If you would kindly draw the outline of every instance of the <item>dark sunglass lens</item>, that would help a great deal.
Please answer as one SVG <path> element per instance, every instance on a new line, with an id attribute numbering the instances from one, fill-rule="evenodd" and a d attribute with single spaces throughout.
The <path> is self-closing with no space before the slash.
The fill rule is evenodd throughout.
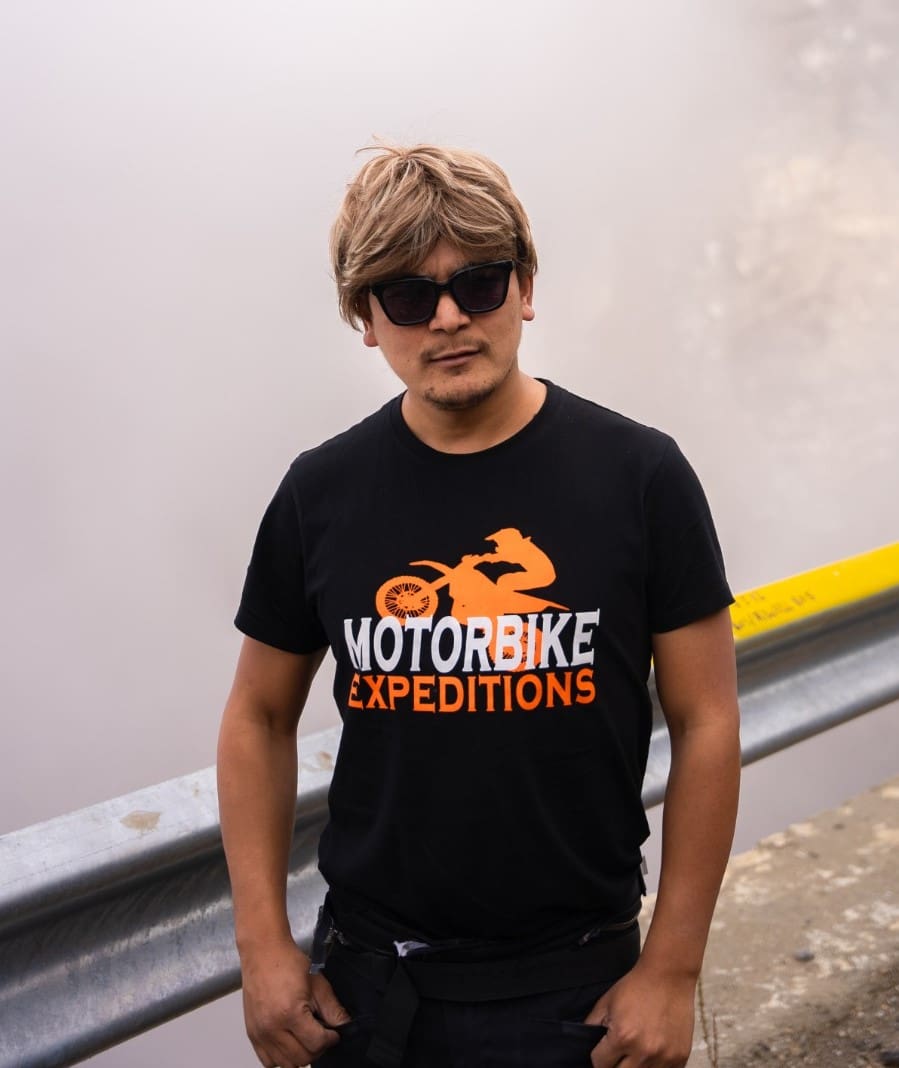
<path id="1" fill-rule="evenodd" d="M 400 325 L 412 324 L 428 320 L 433 314 L 435 304 L 433 283 L 425 279 L 402 280 L 392 284 L 385 285 L 381 291 L 381 299 L 384 308 L 390 319 Z"/>
<path id="2" fill-rule="evenodd" d="M 510 271 L 507 266 L 490 264 L 473 268 L 459 273 L 455 278 L 453 284 L 454 295 L 467 311 L 474 313 L 490 311 L 499 307 L 505 300 L 508 289 Z"/>

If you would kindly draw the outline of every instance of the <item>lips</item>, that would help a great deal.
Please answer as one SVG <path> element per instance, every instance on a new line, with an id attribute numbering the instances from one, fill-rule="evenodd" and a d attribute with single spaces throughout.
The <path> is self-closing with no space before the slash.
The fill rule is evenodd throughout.
<path id="1" fill-rule="evenodd" d="M 440 353 L 430 357 L 430 362 L 440 362 L 454 360 L 463 358 L 477 354 L 479 350 L 475 347 L 465 347 Z"/>

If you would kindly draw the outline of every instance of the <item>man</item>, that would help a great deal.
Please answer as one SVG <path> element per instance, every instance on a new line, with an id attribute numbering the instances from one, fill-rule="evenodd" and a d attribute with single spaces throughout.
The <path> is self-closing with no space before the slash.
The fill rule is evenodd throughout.
<path id="1" fill-rule="evenodd" d="M 695 476 L 670 438 L 523 373 L 517 360 L 523 322 L 532 320 L 536 256 L 525 212 L 496 164 L 474 153 L 424 146 L 381 149 L 350 184 L 331 239 L 341 312 L 386 359 L 406 391 L 367 420 L 295 460 L 262 520 L 237 618 L 245 639 L 220 734 L 219 779 L 222 825 L 232 884 L 248 1033 L 262 1065 L 542 1066 L 673 1068 L 686 1064 L 692 1042 L 694 990 L 734 824 L 739 776 L 738 712 L 727 584 L 711 517 Z M 335 697 L 344 723 L 319 858 L 329 891 L 314 966 L 293 942 L 285 907 L 285 880 L 296 793 L 296 728 L 308 688 L 328 647 L 336 658 Z M 640 847 L 648 831 L 639 797 L 652 720 L 646 683 L 651 658 L 672 744 L 658 897 L 642 954 L 635 920 L 643 887 Z"/>

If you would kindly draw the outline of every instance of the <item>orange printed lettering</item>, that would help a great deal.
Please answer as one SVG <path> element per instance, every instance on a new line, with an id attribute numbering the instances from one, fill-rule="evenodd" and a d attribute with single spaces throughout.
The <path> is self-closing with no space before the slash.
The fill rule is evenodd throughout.
<path id="1" fill-rule="evenodd" d="M 540 677 L 533 673 L 529 673 L 517 677 L 515 691 L 516 700 L 519 706 L 526 710 L 532 710 L 540 704 L 543 695 Z M 533 694 L 530 698 L 525 696 L 525 691 L 528 686 L 533 687 Z"/>
<path id="2" fill-rule="evenodd" d="M 592 703 L 596 697 L 596 688 L 593 679 L 593 668 L 585 667 L 578 670 L 576 678 L 578 692 L 576 698 L 577 703 L 586 704 Z"/>
<path id="3" fill-rule="evenodd" d="M 435 675 L 416 675 L 413 679 L 413 710 L 417 712 L 436 712 L 435 703 L 430 699 L 432 695 L 431 691 L 435 682 Z"/>
<path id="4" fill-rule="evenodd" d="M 452 713 L 458 711 L 462 706 L 464 698 L 464 689 L 461 680 L 453 676 L 440 676 L 439 681 L 439 712 Z M 455 698 L 450 700 L 447 690 L 451 687 L 455 690 Z"/>
<path id="5" fill-rule="evenodd" d="M 547 675 L 547 687 L 546 702 L 548 709 L 555 706 L 555 697 L 559 697 L 563 705 L 568 706 L 572 704 L 571 684 L 572 680 L 572 671 L 566 671 L 562 673 L 552 672 Z"/>
<path id="6" fill-rule="evenodd" d="M 347 702 L 348 707 L 363 709 L 363 704 L 358 696 L 358 688 L 360 680 L 360 676 L 358 672 L 354 672 L 351 682 Z"/>
<path id="7" fill-rule="evenodd" d="M 407 677 L 399 675 L 390 675 L 388 678 L 388 690 L 390 709 L 395 710 L 397 700 L 404 697 L 408 696 L 410 692 L 410 684 Z"/>
<path id="8" fill-rule="evenodd" d="M 494 695 L 495 690 L 499 682 L 499 676 L 494 675 L 478 676 L 478 683 L 484 686 L 487 693 L 487 703 L 486 712 L 495 712 Z"/>
<path id="9" fill-rule="evenodd" d="M 386 710 L 388 706 L 381 692 L 382 687 L 386 676 L 382 675 L 374 676 L 370 675 L 363 676 L 371 691 L 365 707 L 369 709 L 373 708 L 384 709 Z"/>

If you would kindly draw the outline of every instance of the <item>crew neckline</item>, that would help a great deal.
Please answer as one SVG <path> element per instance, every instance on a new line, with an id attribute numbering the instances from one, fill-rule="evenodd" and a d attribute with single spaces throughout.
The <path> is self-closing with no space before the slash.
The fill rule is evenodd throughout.
<path id="1" fill-rule="evenodd" d="M 542 429 L 553 416 L 561 400 L 562 390 L 548 379 L 537 378 L 546 388 L 546 394 L 540 407 L 531 419 L 511 436 L 484 449 L 473 452 L 457 453 L 438 450 L 427 444 L 415 435 L 403 418 L 401 406 L 404 394 L 400 394 L 387 403 L 387 412 L 391 427 L 402 444 L 417 455 L 448 464 L 463 464 L 500 454 L 517 447 Z"/>

